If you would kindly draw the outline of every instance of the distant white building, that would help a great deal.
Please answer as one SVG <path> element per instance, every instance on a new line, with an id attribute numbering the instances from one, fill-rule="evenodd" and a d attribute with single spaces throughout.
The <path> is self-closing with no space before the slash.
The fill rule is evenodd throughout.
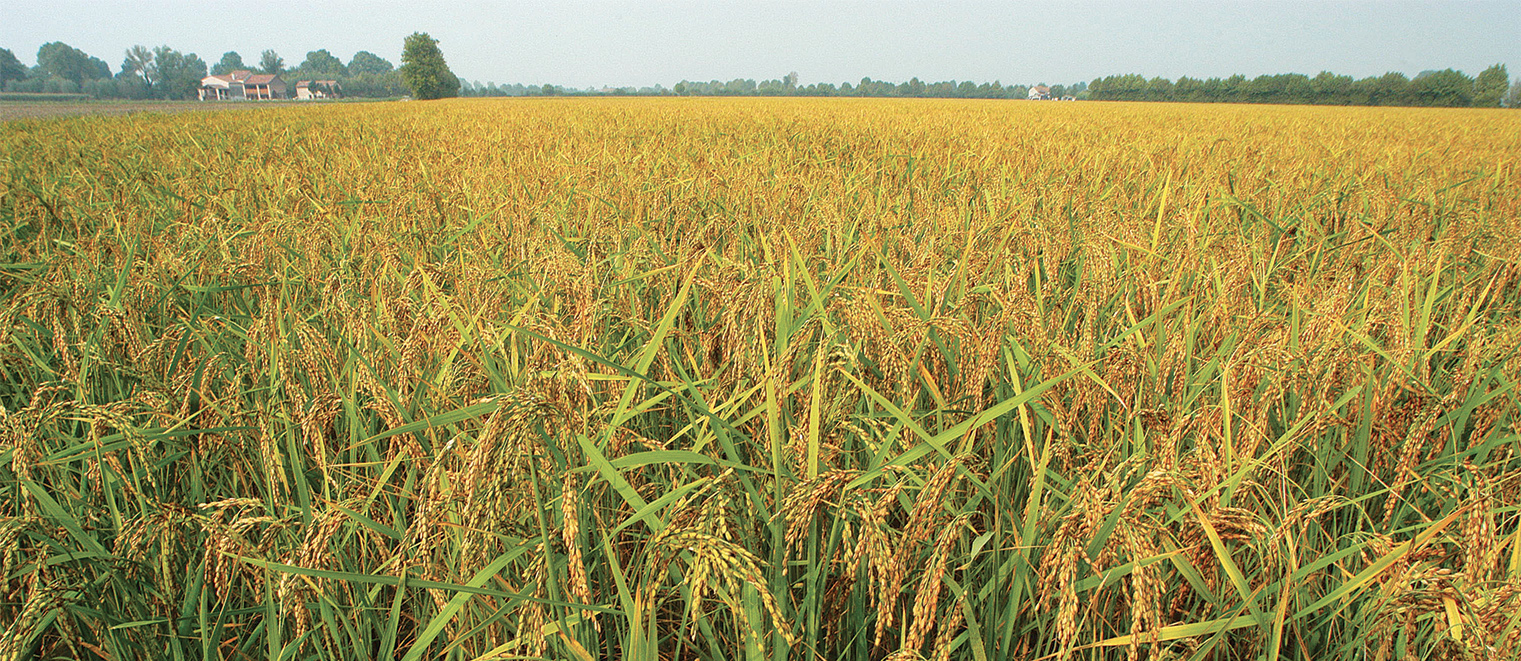
<path id="1" fill-rule="evenodd" d="M 341 95 L 341 90 L 336 80 L 307 80 L 298 82 L 296 86 L 296 100 L 309 100 L 331 98 L 335 98 Z"/>
<path id="2" fill-rule="evenodd" d="M 245 99 L 255 100 L 282 99 L 286 96 L 286 84 L 278 75 L 264 74 L 254 74 L 248 70 L 237 70 L 228 74 L 207 76 L 202 79 L 199 94 L 201 100 L 222 100 Z"/>
<path id="3" fill-rule="evenodd" d="M 1048 100 L 1051 98 L 1050 87 L 1043 85 L 1038 85 L 1030 88 L 1028 94 L 1028 100 Z"/>

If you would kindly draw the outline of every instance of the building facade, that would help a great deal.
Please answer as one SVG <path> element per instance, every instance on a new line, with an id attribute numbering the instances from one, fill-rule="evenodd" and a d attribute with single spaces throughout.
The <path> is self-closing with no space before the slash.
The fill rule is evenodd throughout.
<path id="1" fill-rule="evenodd" d="M 341 98 L 341 88 L 336 80 L 304 80 L 296 82 L 295 91 L 295 98 L 299 100 L 310 100 L 334 98 Z"/>
<path id="2" fill-rule="evenodd" d="M 206 76 L 202 79 L 199 94 L 200 100 L 270 100 L 287 98 L 287 83 L 277 74 L 255 74 L 248 70 L 237 70 L 227 74 Z"/>

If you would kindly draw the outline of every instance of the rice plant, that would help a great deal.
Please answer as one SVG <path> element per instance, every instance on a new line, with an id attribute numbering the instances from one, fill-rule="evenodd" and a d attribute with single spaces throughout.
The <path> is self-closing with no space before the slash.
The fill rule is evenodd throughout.
<path id="1" fill-rule="evenodd" d="M 893 100 L 536 99 L 282 108 L 272 111 L 10 121 L 0 129 L 0 658 L 167 659 L 1288 659 L 1501 658 L 1521 656 L 1521 466 L 1517 422 L 1521 353 L 1521 119 L 1499 111 Z"/>

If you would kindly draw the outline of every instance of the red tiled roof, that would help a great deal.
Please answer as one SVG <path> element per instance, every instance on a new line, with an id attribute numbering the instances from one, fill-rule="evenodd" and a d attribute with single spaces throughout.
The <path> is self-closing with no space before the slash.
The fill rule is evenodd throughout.
<path id="1" fill-rule="evenodd" d="M 207 76 L 206 78 L 218 80 L 227 83 L 234 83 L 238 82 L 251 83 L 253 78 L 259 78 L 260 76 L 255 76 L 250 70 L 238 70 L 225 74 L 215 74 Z M 262 76 L 267 78 L 273 78 L 273 76 Z"/>
<path id="2" fill-rule="evenodd" d="M 252 75 L 243 81 L 245 84 L 252 85 L 268 85 L 279 76 L 272 74 L 258 74 L 256 75 Z"/>

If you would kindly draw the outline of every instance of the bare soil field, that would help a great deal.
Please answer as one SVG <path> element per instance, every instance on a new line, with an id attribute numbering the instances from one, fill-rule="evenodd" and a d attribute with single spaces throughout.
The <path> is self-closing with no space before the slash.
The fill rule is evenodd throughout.
<path id="1" fill-rule="evenodd" d="M 159 101 L 95 101 L 73 102 L 45 101 L 0 101 L 0 121 L 4 121 L 86 115 L 124 115 L 145 112 L 177 112 L 238 109 L 242 110 L 285 106 L 307 102 L 287 101 L 237 102 Z"/>

